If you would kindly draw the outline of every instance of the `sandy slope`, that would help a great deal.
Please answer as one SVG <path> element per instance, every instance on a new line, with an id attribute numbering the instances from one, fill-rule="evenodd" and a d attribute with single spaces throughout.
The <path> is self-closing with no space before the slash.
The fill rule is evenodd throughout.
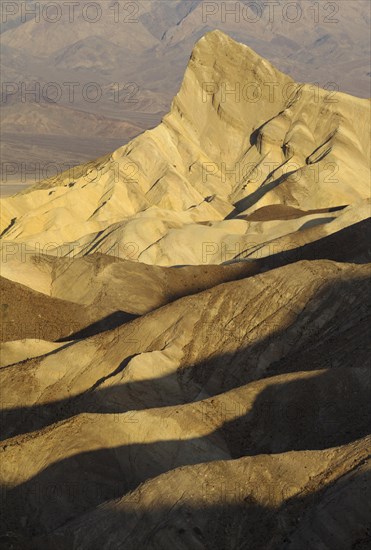
<path id="1" fill-rule="evenodd" d="M 226 460 L 220 466 L 220 478 L 232 483 L 235 474 L 242 484 L 245 478 L 229 460 L 251 456 L 268 477 L 277 480 L 283 476 L 289 493 L 265 496 L 253 489 L 252 501 L 262 522 L 272 506 L 283 506 L 283 516 L 286 517 L 286 505 L 302 517 L 303 527 L 289 530 L 279 522 L 269 534 L 273 541 L 289 532 L 289 539 L 312 536 L 305 525 L 307 507 L 300 504 L 296 512 L 296 494 L 319 474 L 318 485 L 313 482 L 307 495 L 316 510 L 316 491 L 330 491 L 334 452 L 328 448 L 351 444 L 367 435 L 370 421 L 366 323 L 369 267 L 327 261 L 302 262 L 245 279 L 224 284 L 193 296 L 185 297 L 112 331 L 66 345 L 45 356 L 0 369 L 1 385 L 7 402 L 2 405 L 2 483 L 5 491 L 6 514 L 2 517 L 6 531 L 38 535 L 60 527 L 67 521 L 112 498 L 120 497 L 141 483 L 180 466 L 211 462 L 205 467 L 214 480 L 214 460 Z M 298 480 L 272 464 L 271 475 L 264 465 L 269 453 L 305 452 Z M 89 529 L 90 516 L 82 516 L 77 531 L 65 527 L 52 536 L 52 546 L 61 538 L 61 548 L 71 548 L 70 538 L 77 537 L 76 547 L 97 548 L 88 536 L 83 543 L 79 535 Z M 214 503 L 211 497 L 201 505 L 201 525 L 189 518 L 190 526 L 199 528 L 206 542 L 212 524 L 206 509 L 221 506 L 219 512 L 226 522 L 234 506 L 228 502 Z M 93 520 L 96 523 L 94 538 L 102 536 L 108 524 L 125 510 L 125 497 L 95 512 L 113 519 Z M 158 541 L 150 527 L 141 535 L 134 528 L 132 544 L 141 537 L 149 537 L 153 548 L 171 548 L 171 536 L 163 534 Z M 364 442 L 338 452 L 355 453 L 352 466 L 342 462 L 342 473 L 362 466 Z M 148 495 L 138 500 L 133 513 L 146 514 L 146 499 L 157 498 L 153 483 L 148 485 Z M 103 547 L 112 548 L 130 534 L 115 527 Z M 173 472 L 180 490 L 187 492 L 187 469 Z M 365 537 L 362 508 L 357 509 L 361 524 L 348 537 Z M 341 538 L 341 524 L 336 523 L 331 540 Z M 163 508 L 155 506 L 152 511 L 156 525 Z M 253 531 L 253 541 L 265 536 L 264 530 Z M 199 500 L 191 496 L 188 506 L 198 509 Z M 238 541 L 243 535 L 232 526 L 233 537 Z M 250 529 L 250 519 L 244 519 L 243 529 Z M 318 526 L 317 538 L 327 540 Z M 147 495 L 147 484 L 137 490 Z M 308 456 L 311 473 L 304 468 Z M 293 464 L 290 455 L 281 459 Z M 330 514 L 335 514 L 330 496 Z M 256 479 L 262 479 L 252 465 Z"/>
<path id="2" fill-rule="evenodd" d="M 322 90 L 317 104 L 311 100 L 309 87 L 300 87 L 258 55 L 219 32 L 209 33 L 196 44 L 180 91 L 163 123 L 120 149 L 54 181 L 50 180 L 1 202 L 3 227 L 1 258 L 3 323 L 13 322 L 12 333 L 2 345 L 1 484 L 4 508 L 0 545 L 5 548 L 77 550 L 149 548 L 155 550 L 189 549 L 282 548 L 365 549 L 369 540 L 367 487 L 370 415 L 369 330 L 370 290 L 369 209 L 369 102 L 343 95 L 335 105 Z M 262 100 L 254 103 L 223 98 L 222 84 L 253 83 L 262 87 Z M 295 96 L 271 101 L 265 82 L 274 80 L 278 93 L 288 84 L 296 87 Z M 249 165 L 257 176 L 222 175 L 222 161 L 228 169 Z M 31 329 L 41 319 L 44 337 L 37 342 Z M 203 98 L 203 82 L 219 87 Z M 337 168 L 337 182 L 329 178 L 328 163 Z M 298 166 L 283 176 L 280 170 L 291 162 Z M 66 330 L 70 322 L 78 322 L 76 331 Z"/>
<path id="3" fill-rule="evenodd" d="M 174 99 L 171 111 L 157 128 L 143 134 L 112 154 L 13 197 L 2 200 L 2 228 L 5 245 L 16 250 L 21 246 L 56 255 L 81 255 L 99 251 L 123 258 L 159 265 L 222 263 L 243 251 L 248 243 L 258 245 L 317 224 L 331 228 L 333 220 L 343 220 L 341 207 L 350 207 L 369 197 L 369 102 L 340 93 L 335 99 L 322 89 L 314 101 L 311 87 L 298 85 L 248 48 L 215 31 L 202 38 L 195 47 L 179 93 Z M 304 211 L 302 217 L 285 220 L 252 221 L 249 217 L 257 210 L 271 205 L 282 205 Z M 359 206 L 345 221 L 346 225 L 359 220 Z M 249 84 L 259 91 L 259 101 L 253 101 Z M 215 257 L 209 253 L 212 247 L 228 251 Z M 239 87 L 240 97 L 225 92 Z M 333 209 L 329 214 L 310 211 Z M 364 217 L 370 215 L 366 204 Z"/>
<path id="4" fill-rule="evenodd" d="M 217 461 L 199 465 L 182 467 L 148 481 L 127 496 L 106 504 L 59 529 L 54 537 L 39 541 L 40 548 L 73 549 L 77 548 L 106 549 L 121 548 L 123 540 L 127 549 L 143 546 L 150 548 L 205 548 L 206 544 L 218 549 L 247 548 L 286 548 L 313 547 L 323 544 L 330 548 L 348 549 L 353 542 L 350 534 L 353 522 L 365 523 L 369 509 L 369 494 L 364 485 L 369 475 L 369 464 L 366 459 L 368 440 L 362 440 L 350 445 L 319 451 L 305 451 L 243 458 L 231 461 Z M 368 538 L 361 535 L 357 542 L 358 548 L 366 548 Z M 332 530 L 335 522 L 338 530 Z M 142 529 L 143 524 L 149 527 Z"/>

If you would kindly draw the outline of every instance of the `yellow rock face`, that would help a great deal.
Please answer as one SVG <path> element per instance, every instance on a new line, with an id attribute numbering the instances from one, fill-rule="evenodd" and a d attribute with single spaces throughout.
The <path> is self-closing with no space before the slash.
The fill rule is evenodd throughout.
<path id="1" fill-rule="evenodd" d="M 194 48 L 181 88 L 163 122 L 110 155 L 2 201 L 1 298 L 1 484 L 3 504 L 0 547 L 39 550 L 130 550 L 365 549 L 369 540 L 370 410 L 369 335 L 370 286 L 369 101 L 297 84 L 251 50 L 217 31 L 205 35 Z"/>
<path id="2" fill-rule="evenodd" d="M 300 230 L 310 222 L 331 225 L 337 214 L 326 215 L 325 209 L 351 206 L 369 197 L 370 102 L 340 93 L 334 93 L 294 82 L 246 46 L 237 43 L 221 32 L 215 31 L 204 36 L 195 46 L 179 92 L 173 101 L 170 112 L 159 126 L 143 134 L 111 155 L 65 173 L 53 180 L 47 180 L 18 195 L 2 200 L 1 230 L 8 250 L 19 250 L 21 244 L 40 253 L 76 256 L 98 251 L 128 259 L 161 265 L 220 263 L 238 256 L 248 243 L 260 244 Z M 270 205 L 282 205 L 303 210 L 303 219 L 282 227 L 272 219 L 258 226 L 241 220 L 235 225 L 228 221 Z M 224 245 L 230 251 L 224 261 L 221 254 L 204 254 L 209 242 L 219 251 Z M 318 214 L 306 211 L 323 210 Z"/>

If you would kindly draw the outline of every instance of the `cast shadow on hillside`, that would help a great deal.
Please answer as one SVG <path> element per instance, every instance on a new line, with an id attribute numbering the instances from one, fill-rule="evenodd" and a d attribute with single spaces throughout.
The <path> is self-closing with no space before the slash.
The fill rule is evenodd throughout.
<path id="1" fill-rule="evenodd" d="M 239 280 L 303 260 L 312 261 L 324 259 L 340 262 L 362 264 L 371 263 L 371 220 L 367 219 L 356 223 L 333 234 L 306 244 L 297 245 L 293 241 L 290 246 L 297 247 L 275 253 L 263 258 L 251 259 L 246 256 L 247 252 L 242 252 L 236 260 L 225 262 L 227 266 L 232 267 L 231 271 L 223 275 L 217 274 L 212 274 L 204 280 L 200 280 L 195 274 L 189 280 L 185 280 L 177 286 L 173 284 L 163 304 L 159 304 L 160 307 L 185 296 L 196 294 L 219 284 Z M 56 342 L 68 342 L 86 338 L 117 328 L 140 316 L 121 311 L 117 311 L 77 331 L 59 338 Z"/>
<path id="2" fill-rule="evenodd" d="M 329 260 L 340 262 L 359 264 L 367 264 L 371 262 L 371 218 L 356 223 L 340 230 L 335 233 L 306 244 L 268 256 L 259 260 L 263 271 L 268 271 L 274 269 L 303 260 L 313 261 L 318 260 Z"/>
<path id="3" fill-rule="evenodd" d="M 297 170 L 292 170 L 272 180 L 262 184 L 259 188 L 254 191 L 249 195 L 240 200 L 235 203 L 235 209 L 224 219 L 232 219 L 255 204 L 265 196 L 269 192 L 277 187 L 284 182 L 291 176 L 297 172 Z M 266 181 L 273 177 L 274 171 L 273 171 L 267 176 Z"/>
<path id="4" fill-rule="evenodd" d="M 55 341 L 58 342 L 70 342 L 70 341 L 82 339 L 90 337 L 100 333 L 115 329 L 139 317 L 140 316 L 132 314 L 122 311 L 116 311 L 97 321 L 85 327 L 80 330 L 62 338 Z"/>
<path id="5" fill-rule="evenodd" d="M 90 509 L 133 490 L 143 482 L 179 467 L 220 460 L 227 460 L 262 454 L 282 453 L 294 450 L 321 450 L 351 443 L 368 435 L 370 430 L 369 390 L 364 383 L 365 377 L 359 376 L 350 393 L 347 379 L 344 384 L 336 383 L 337 377 L 328 371 L 312 377 L 268 385 L 255 399 L 250 410 L 236 418 L 229 419 L 236 411 L 201 410 L 200 425 L 210 413 L 214 419 L 218 414 L 222 415 L 218 428 L 206 435 L 198 438 L 161 440 L 148 443 L 131 443 L 114 447 L 76 453 L 64 459 L 56 461 L 17 487 L 4 490 L 3 497 L 4 510 L 3 521 L 7 530 L 14 531 L 29 529 L 30 536 L 43 533 L 43 523 L 47 522 L 50 529 L 54 529 Z M 148 416 L 143 420 L 135 415 L 128 418 L 118 416 L 115 425 L 107 424 L 107 428 L 122 433 L 129 441 L 134 427 L 124 423 L 135 423 L 135 434 L 148 434 Z M 74 434 L 84 442 L 84 430 L 91 434 L 95 419 L 91 418 Z M 164 421 L 164 436 L 171 425 L 165 415 L 153 420 L 157 423 Z M 316 400 L 315 388 L 320 388 Z M 54 442 L 47 452 L 56 447 Z M 26 518 L 26 525 L 22 524 L 22 518 Z"/>
<path id="6" fill-rule="evenodd" d="M 283 329 L 272 326 L 272 332 L 264 338 L 246 343 L 240 340 L 236 341 L 236 350 L 232 353 L 218 354 L 198 363 L 183 366 L 167 376 L 101 387 L 102 383 L 124 371 L 132 358 L 147 350 L 139 350 L 136 354 L 126 357 L 103 378 L 97 379 L 90 389 L 75 396 L 44 404 L 12 408 L 3 405 L 1 419 L 1 438 L 5 439 L 44 428 L 54 423 L 83 413 L 116 414 L 147 409 L 181 405 L 214 396 L 260 379 L 300 371 L 310 371 L 327 369 L 337 371 L 343 369 L 351 371 L 353 367 L 366 367 L 369 332 L 366 316 L 363 312 L 367 306 L 369 282 L 366 278 L 338 282 L 320 289 L 312 299 L 316 301 L 316 307 L 310 323 L 306 318 L 300 337 L 303 344 L 297 345 L 298 335 L 290 332 L 301 322 L 302 311 L 297 311 L 292 325 Z M 335 301 L 340 309 L 336 316 L 337 324 L 332 317 L 324 324 L 316 327 L 316 313 Z M 290 346 L 282 356 L 270 357 L 269 364 L 263 369 L 258 365 L 260 357 L 268 350 L 285 347 Z M 340 320 L 353 319 L 351 329 Z M 354 306 L 354 298 L 359 301 L 361 295 L 363 300 L 358 306 Z M 240 337 L 231 333 L 230 338 Z M 354 320 L 355 308 L 358 314 Z"/>
<path id="7" fill-rule="evenodd" d="M 36 538 L 29 550 L 71 550 L 73 539 L 83 547 L 84 537 L 89 536 L 89 529 L 93 530 L 93 536 L 89 538 L 89 550 L 101 550 L 107 539 L 107 531 L 104 527 L 109 526 L 111 547 L 120 548 L 125 544 L 125 550 L 135 550 L 139 548 L 150 548 L 156 550 L 173 550 L 175 540 L 185 548 L 197 548 L 223 550 L 234 548 L 241 550 L 264 550 L 269 547 L 273 550 L 307 548 L 313 548 L 313 536 L 321 538 L 328 548 L 368 550 L 371 539 L 368 523 L 371 497 L 370 491 L 371 483 L 370 473 L 356 467 L 354 471 L 310 493 L 299 494 L 300 488 L 287 480 L 273 479 L 271 484 L 256 488 L 257 483 L 244 478 L 236 480 L 222 479 L 211 480 L 210 487 L 205 483 L 202 487 L 203 504 L 187 503 L 187 496 L 182 495 L 171 504 L 141 511 L 139 517 L 135 512 L 140 506 L 140 496 L 134 493 L 135 502 L 121 510 L 112 507 L 97 509 L 88 520 L 84 530 L 76 536 L 74 527 L 88 518 L 78 518 L 65 527 L 69 535 L 63 534 L 63 528 L 53 536 Z M 324 515 L 331 520 L 331 529 L 324 531 L 321 527 Z M 274 506 L 275 494 L 280 500 L 280 506 Z"/>
<path id="8" fill-rule="evenodd" d="M 126 508 L 116 506 L 104 507 L 90 511 L 90 515 L 76 517 L 56 531 L 45 534 L 49 531 L 46 527 L 32 540 L 26 529 L 9 531 L 0 538 L 0 550 L 70 550 L 74 548 L 88 548 L 92 550 L 101 550 L 110 540 L 110 547 L 132 550 L 139 548 L 150 548 L 154 550 L 174 550 L 174 540 L 184 548 L 212 548 L 216 550 L 231 548 L 264 550 L 269 546 L 272 550 L 306 548 L 312 548 L 313 535 L 321 535 L 328 548 L 368 550 L 370 539 L 368 516 L 371 498 L 370 491 L 371 483 L 370 474 L 356 466 L 353 472 L 339 478 L 312 492 L 299 493 L 300 487 L 287 480 L 275 479 L 258 487 L 258 483 L 245 478 L 230 479 L 218 478 L 202 484 L 200 492 L 204 501 L 196 504 L 184 493 L 175 494 L 168 504 L 159 504 L 150 509 L 143 507 L 140 494 L 134 493 L 126 497 Z M 332 519 L 330 531 L 321 529 L 323 514 Z M 275 506 L 275 495 L 280 505 Z"/>

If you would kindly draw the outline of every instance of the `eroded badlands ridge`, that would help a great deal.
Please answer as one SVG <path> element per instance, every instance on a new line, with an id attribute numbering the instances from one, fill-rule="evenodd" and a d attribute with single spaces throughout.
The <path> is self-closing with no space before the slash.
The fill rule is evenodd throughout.
<path id="1" fill-rule="evenodd" d="M 88 165 L 67 172 L 2 202 L 2 235 L 10 248 L 12 243 L 49 254 L 77 256 L 97 251 L 150 264 L 167 265 L 222 263 L 238 256 L 255 256 L 263 243 L 321 224 L 324 232 L 331 233 L 334 219 L 343 227 L 368 216 L 369 208 L 361 205 L 369 196 L 369 167 L 370 145 L 369 124 L 370 102 L 340 93 L 336 94 L 307 85 L 297 84 L 247 47 L 237 43 L 222 33 L 216 31 L 206 35 L 195 46 L 180 90 L 173 102 L 171 111 L 159 126 L 143 134 L 112 154 Z M 254 212 L 274 204 L 303 211 L 299 217 L 282 216 L 276 212 L 265 217 L 250 217 Z"/>
<path id="2" fill-rule="evenodd" d="M 2 202 L 2 313 L 1 424 L 2 547 L 57 550 L 170 549 L 321 548 L 343 550 L 368 548 L 370 413 L 369 334 L 370 282 L 368 156 L 369 152 L 368 101 L 340 94 L 335 98 L 294 83 L 249 49 L 214 31 L 200 40 L 195 47 L 181 89 L 163 123 L 111 155 L 54 181 L 50 180 Z M 224 93 L 240 86 L 262 91 L 258 102 Z"/>

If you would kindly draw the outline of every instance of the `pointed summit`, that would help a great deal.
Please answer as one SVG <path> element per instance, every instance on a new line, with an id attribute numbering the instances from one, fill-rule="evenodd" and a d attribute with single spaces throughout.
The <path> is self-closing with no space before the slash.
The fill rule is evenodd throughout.
<path id="1" fill-rule="evenodd" d="M 180 117 L 183 125 L 187 125 L 190 132 L 202 136 L 206 127 L 212 132 L 212 147 L 217 143 L 219 148 L 225 152 L 229 149 L 228 139 L 230 135 L 235 145 L 238 140 L 244 148 L 244 140 L 261 124 L 275 115 L 285 107 L 289 96 L 297 86 L 292 79 L 279 71 L 270 63 L 248 47 L 235 41 L 218 29 L 204 35 L 195 45 L 179 92 L 173 101 L 172 114 Z M 234 145 L 233 157 L 239 154 Z"/>
<path id="2" fill-rule="evenodd" d="M 59 246 L 63 243 L 63 254 L 84 255 L 97 251 L 125 254 L 127 243 L 135 243 L 129 259 L 160 265 L 204 264 L 203 241 L 213 243 L 214 253 L 207 256 L 207 263 L 220 263 L 254 253 L 267 243 L 315 223 L 310 240 L 326 231 L 330 232 L 364 219 L 368 211 L 364 201 L 369 195 L 369 101 L 321 90 L 314 86 L 298 84 L 248 47 L 238 43 L 218 30 L 206 34 L 194 46 L 179 93 L 174 98 L 170 112 L 159 126 L 142 134 L 110 155 L 39 184 L 25 193 L 2 201 L 2 236 L 15 247 L 20 240 L 29 247 L 47 246 L 48 254 L 60 254 Z M 278 224 L 269 218 L 262 228 L 250 224 L 251 216 L 256 210 L 274 212 L 273 206 L 304 212 L 305 224 L 300 216 Z M 317 222 L 319 214 L 335 208 L 334 213 Z M 222 254 L 223 246 L 233 251 L 227 258 Z M 340 209 L 349 206 L 344 215 Z"/>

